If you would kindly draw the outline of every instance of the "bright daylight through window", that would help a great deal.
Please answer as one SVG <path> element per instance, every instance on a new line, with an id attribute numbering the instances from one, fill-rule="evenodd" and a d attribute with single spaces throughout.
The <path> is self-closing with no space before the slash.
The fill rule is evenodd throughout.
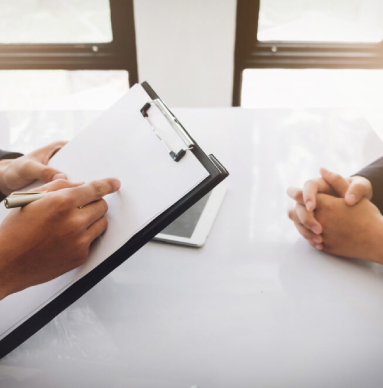
<path id="1" fill-rule="evenodd" d="M 258 41 L 320 42 L 362 42 L 368 43 L 381 42 L 383 38 L 383 2 L 379 0 L 293 0 L 289 1 L 283 0 L 261 0 L 259 16 L 258 35 Z"/>
<path id="2" fill-rule="evenodd" d="M 14 1 L 0 0 L 0 44 L 4 46 L 38 44 L 77 44 L 108 43 L 113 41 L 110 4 L 108 0 L 20 0 Z M 129 88 L 128 72 L 124 70 L 82 70 L 74 71 L 58 70 L 0 70 L 0 82 L 2 86 L 0 92 L 0 105 L 4 110 L 39 109 L 92 109 L 99 110 L 106 109 L 124 94 Z"/>

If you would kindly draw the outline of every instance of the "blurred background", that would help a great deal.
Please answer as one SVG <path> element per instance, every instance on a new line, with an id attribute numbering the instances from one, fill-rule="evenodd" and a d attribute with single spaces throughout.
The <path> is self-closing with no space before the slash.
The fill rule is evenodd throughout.
<path id="1" fill-rule="evenodd" d="M 133 83 L 147 80 L 171 107 L 219 107 L 240 106 L 247 108 L 314 107 L 349 107 L 366 108 L 383 106 L 383 1 L 377 0 L 127 0 L 0 0 L 0 110 L 104 110 L 122 96 Z"/>

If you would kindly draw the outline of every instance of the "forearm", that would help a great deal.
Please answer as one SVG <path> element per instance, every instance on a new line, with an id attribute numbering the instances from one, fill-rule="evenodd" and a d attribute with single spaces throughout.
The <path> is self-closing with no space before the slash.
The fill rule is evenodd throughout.
<path id="1" fill-rule="evenodd" d="M 11 291 L 12 287 L 12 283 L 11 285 L 12 280 L 5 269 L 3 269 L 0 264 L 0 301 L 14 292 Z M 3 259 L 1 258 L 0 258 L 1 261 Z"/>
<path id="2" fill-rule="evenodd" d="M 11 293 L 11 288 L 9 272 L 6 265 L 8 255 L 4 252 L 0 252 L 0 300 L 4 299 L 7 296 Z M 0 202 L 5 198 L 6 187 L 5 187 L 3 179 L 6 168 L 11 162 L 11 160 L 22 156 L 22 154 L 0 150 Z M 0 241 L 1 247 L 4 251 L 4 243 Z"/>
<path id="3" fill-rule="evenodd" d="M 14 292 L 13 289 L 15 288 L 13 284 L 17 279 L 11 275 L 10 264 L 14 259 L 11 252 L 9 252 L 8 245 L 4 239 L 0 237 L 0 296 L 0 301 L 6 297 Z"/>
<path id="4" fill-rule="evenodd" d="M 23 156 L 23 154 L 15 152 L 11 152 L 2 150 L 0 150 L 0 159 L 15 159 L 21 156 Z"/>

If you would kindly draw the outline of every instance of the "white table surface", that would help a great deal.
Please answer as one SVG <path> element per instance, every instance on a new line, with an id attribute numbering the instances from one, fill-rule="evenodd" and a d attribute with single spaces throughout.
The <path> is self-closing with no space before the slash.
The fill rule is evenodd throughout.
<path id="1" fill-rule="evenodd" d="M 303 110 L 177 109 L 176 114 L 205 150 L 213 153 L 230 171 L 227 196 L 206 244 L 202 249 L 185 248 L 157 243 L 149 243 L 73 305 L 0 362 L 0 384 L 1 388 L 16 387 L 131 387 L 138 388 L 171 387 L 230 388 L 271 387 L 380 387 L 383 383 L 383 269 L 380 265 L 334 257 L 311 248 L 298 234 L 286 214 L 288 199 L 285 193 L 289 184 L 301 185 L 307 179 L 317 176 L 319 167 L 324 166 L 347 176 L 383 154 L 383 145 L 369 125 L 356 112 L 344 110 Z M 0 112 L 0 148 L 26 152 L 54 140 L 69 139 L 98 113 L 94 112 Z"/>

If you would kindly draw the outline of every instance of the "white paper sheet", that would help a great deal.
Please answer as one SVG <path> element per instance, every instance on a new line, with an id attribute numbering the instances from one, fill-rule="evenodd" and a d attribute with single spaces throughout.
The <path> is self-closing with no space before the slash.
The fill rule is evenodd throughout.
<path id="1" fill-rule="evenodd" d="M 150 98 L 140 84 L 136 85 L 120 100 L 52 158 L 50 165 L 66 173 L 70 181 L 90 181 L 107 177 L 118 177 L 122 184 L 119 192 L 105 197 L 109 207 L 107 215 L 109 223 L 108 229 L 92 246 L 89 258 L 84 265 L 50 282 L 27 289 L 16 294 L 11 295 L 0 302 L 0 340 L 65 289 L 90 271 L 112 254 L 142 228 L 177 201 L 206 178 L 209 174 L 191 152 L 187 152 L 184 158 L 177 163 L 173 161 L 165 147 L 153 132 L 151 127 L 139 111 Z M 156 107 L 152 107 L 149 112 L 151 121 L 166 140 L 175 148 L 184 146 L 179 137 Z M 5 208 L 0 205 L 0 221 L 8 214 Z"/>

